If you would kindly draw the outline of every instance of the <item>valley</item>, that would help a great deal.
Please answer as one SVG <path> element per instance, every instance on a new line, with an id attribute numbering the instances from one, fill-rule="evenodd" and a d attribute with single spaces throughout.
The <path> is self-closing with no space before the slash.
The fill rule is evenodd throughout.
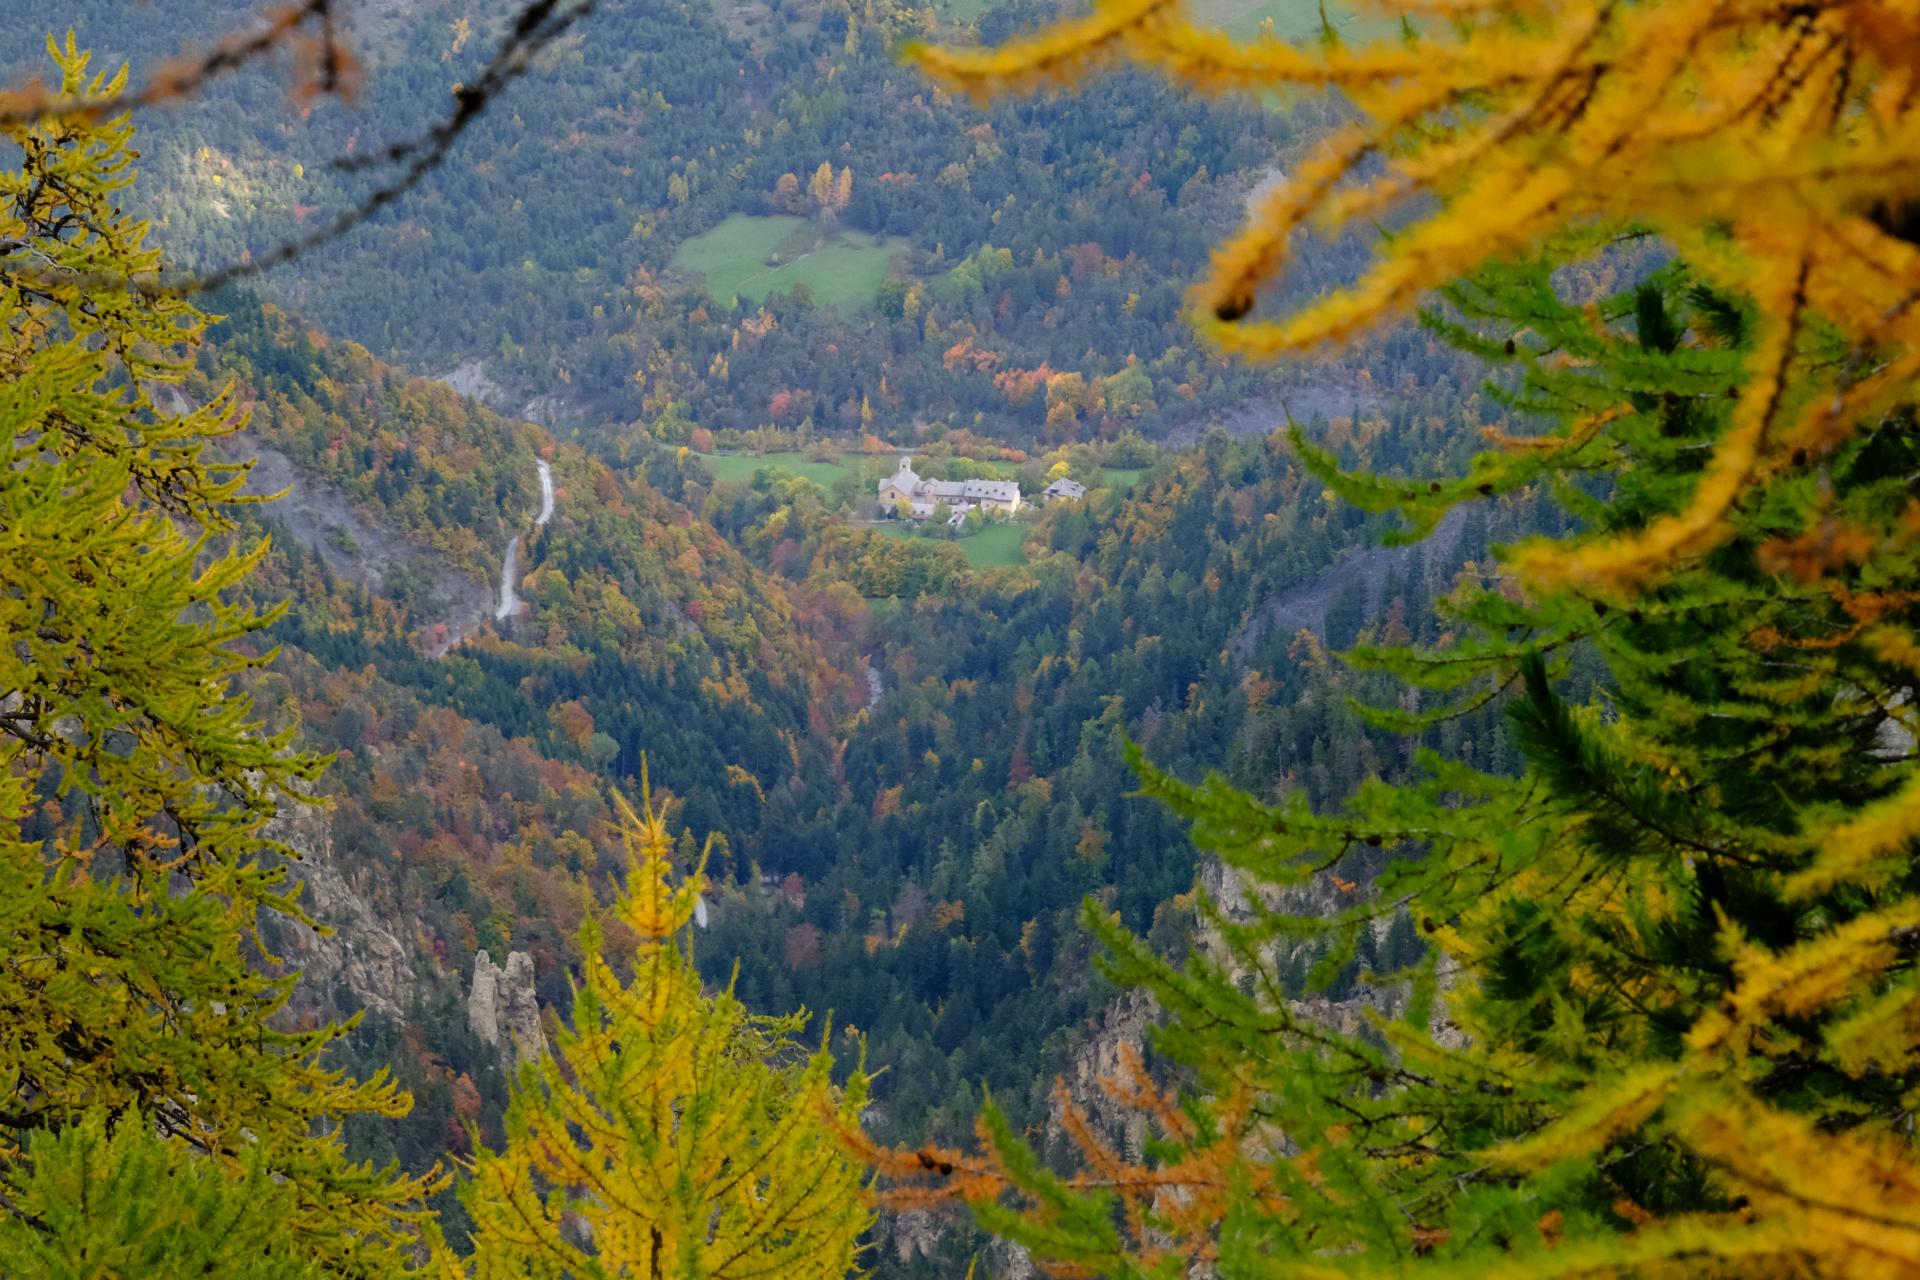
<path id="1" fill-rule="evenodd" d="M 614 855 L 600 780 L 633 787 L 642 756 L 691 829 L 723 834 L 701 964 L 758 1009 L 824 1008 L 868 1038 L 871 1061 L 891 1068 L 876 1117 L 903 1138 L 964 1133 L 982 1080 L 1005 1105 L 1041 1116 L 1049 1077 L 1110 1000 L 1074 917 L 1090 892 L 1171 946 L 1191 925 L 1174 906 L 1199 865 L 1176 824 L 1129 792 L 1122 744 L 1131 736 L 1171 769 L 1225 768 L 1329 797 L 1405 750 L 1342 711 L 1342 696 L 1365 690 L 1318 653 L 1383 626 L 1433 635 L 1427 603 L 1494 536 L 1487 517 L 1374 563 L 1372 524 L 1339 522 L 1274 439 L 1217 437 L 1143 467 L 1102 469 L 1071 449 L 1057 457 L 1094 483 L 1089 497 L 953 543 L 853 524 L 827 500 L 856 464 L 810 463 L 801 451 L 761 458 L 656 451 L 626 476 L 536 429 L 505 424 L 426 385 L 388 382 L 375 401 L 450 420 L 353 417 L 337 450 L 332 427 L 276 414 L 267 438 L 319 438 L 312 482 L 359 457 L 374 460 L 357 482 L 369 521 L 407 510 L 376 501 L 394 473 L 447 476 L 453 458 L 477 493 L 504 493 L 473 539 L 520 537 L 525 513 L 551 514 L 522 545 L 519 616 L 439 650 L 407 597 L 370 598 L 316 554 L 268 582 L 297 601 L 275 635 L 289 647 L 280 677 L 317 745 L 346 754 L 329 777 L 333 858 L 369 877 L 365 900 L 380 919 L 409 922 L 418 979 L 403 1017 L 380 1015 L 401 993 L 340 989 L 338 1010 L 368 1009 L 356 1062 L 400 1061 L 420 1100 L 414 1116 L 367 1141 L 414 1161 L 436 1150 L 459 1078 L 495 1106 L 506 1081 L 500 1061 L 464 1042 L 466 973 L 478 951 L 528 954 L 540 1008 L 562 1010 L 580 888 L 602 893 Z M 273 404 L 295 405 L 346 385 L 333 350 L 313 347 L 274 384 Z M 258 337 L 227 344 L 237 370 L 292 336 L 266 316 Z M 1493 762 L 1509 747 L 1467 723 L 1443 731 Z M 433 1046 L 441 1067 L 387 1057 L 411 1038 Z M 940 1269 L 958 1237 L 895 1267 Z M 942 567 L 894 563 L 896 551 L 941 557 Z"/>
<path id="2" fill-rule="evenodd" d="M 1252 367 L 1196 346 L 1181 288 L 1263 179 L 1324 136 L 1330 108 L 1187 99 L 1136 77 L 1101 84 L 1088 99 L 965 106 L 898 67 L 898 46 L 931 12 L 887 5 L 770 8 L 740 30 L 706 10 L 613 2 L 478 125 L 456 159 L 361 230 L 206 300 L 223 317 L 188 376 L 197 403 L 232 382 L 251 422 L 231 449 L 258 460 L 246 531 L 274 537 L 249 597 L 284 610 L 261 639 L 279 654 L 247 687 L 331 764 L 315 786 L 326 808 L 285 828 L 316 919 L 338 938 L 283 945 L 310 977 L 292 1008 L 301 1020 L 362 1016 L 333 1059 L 361 1075 L 388 1068 L 415 1100 L 405 1116 L 354 1118 L 344 1129 L 353 1154 L 421 1171 L 500 1135 L 512 1071 L 570 1010 L 584 961 L 578 930 L 606 904 L 627 864 L 616 807 L 647 783 L 691 851 L 711 834 L 697 966 L 757 1013 L 832 1013 L 837 1049 L 874 1067 L 872 1132 L 903 1143 L 963 1141 L 988 1093 L 1024 1127 L 1048 1124 L 1052 1076 L 1100 1048 L 1118 995 L 1080 918 L 1090 900 L 1172 956 L 1201 925 L 1190 895 L 1207 861 L 1169 811 L 1136 793 L 1132 744 L 1161 768 L 1324 804 L 1409 758 L 1408 740 L 1362 721 L 1347 700 L 1389 696 L 1384 678 L 1345 670 L 1326 653 L 1364 638 L 1431 641 L 1442 633 L 1432 605 L 1501 540 L 1548 518 L 1526 502 L 1493 503 L 1412 550 L 1375 549 L 1389 522 L 1335 507 L 1278 431 L 1286 404 L 1348 465 L 1423 470 L 1463 458 L 1457 424 L 1501 421 L 1472 391 L 1479 367 L 1402 326 L 1310 366 Z M 351 173 L 326 155 L 417 126 L 499 14 L 399 4 L 373 32 L 364 97 L 288 117 L 261 78 L 240 75 L 144 128 L 140 199 L 172 253 L 202 266 L 257 249 L 353 194 Z M 874 490 L 904 455 L 925 477 L 1016 482 L 1027 501 L 1015 516 L 953 531 L 882 516 Z M 959 1275 L 983 1241 L 970 1227 L 886 1220 L 873 1270 L 883 1280 Z M 149 61 L 172 36 L 146 15 L 81 4 L 80 37 Z M 1493 768 L 1514 751 L 1497 716 L 1477 715 L 1424 735 Z M 1359 243 L 1322 245 L 1288 288 L 1306 293 L 1350 274 Z M 1001 33 L 1044 16 L 1019 0 L 938 18 Z M 445 1195 L 435 1205 L 458 1240 L 464 1211 Z M 1062 479 L 1084 497 L 1035 502 Z"/>
<path id="3" fill-rule="evenodd" d="M 1430 0 L 622 0 L 0 1 L 0 728 L 0 1275 L 7 1280 L 1460 1280 L 1907 1280 L 1920 1273 L 1920 431 L 1920 227 L 1910 196 L 1920 11 L 1884 0 L 1778 5 Z"/>

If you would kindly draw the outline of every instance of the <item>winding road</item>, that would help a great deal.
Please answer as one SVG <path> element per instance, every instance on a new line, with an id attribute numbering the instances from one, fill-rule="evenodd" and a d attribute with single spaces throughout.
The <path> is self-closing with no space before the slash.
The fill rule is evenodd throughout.
<path id="1" fill-rule="evenodd" d="M 505 552 L 498 605 L 495 611 L 495 620 L 505 620 L 513 616 L 519 609 L 521 602 L 513 586 L 518 575 L 517 559 L 521 539 L 517 534 L 509 543 Z M 541 508 L 534 521 L 536 529 L 542 527 L 551 519 L 554 508 L 554 490 L 550 464 L 544 460 L 536 460 L 542 495 Z"/>

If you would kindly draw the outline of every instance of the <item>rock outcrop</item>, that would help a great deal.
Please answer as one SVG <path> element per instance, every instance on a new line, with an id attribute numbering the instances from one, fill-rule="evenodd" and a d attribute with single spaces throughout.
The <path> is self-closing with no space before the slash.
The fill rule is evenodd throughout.
<path id="1" fill-rule="evenodd" d="M 941 1241 L 957 1219 L 956 1211 L 949 1209 L 934 1211 L 918 1210 L 886 1211 L 881 1214 L 875 1228 L 877 1250 L 891 1255 L 898 1263 L 905 1264 L 920 1256 L 932 1258 Z M 981 1269 L 984 1274 L 1000 1280 L 1039 1280 L 1039 1273 L 1026 1250 L 1017 1244 L 996 1238 L 986 1242 L 988 1264 Z"/>
<path id="2" fill-rule="evenodd" d="M 1039 1280 L 1040 1273 L 1034 1265 L 1028 1252 L 1021 1246 L 1010 1241 L 995 1239 L 988 1246 L 987 1252 L 992 1264 L 989 1273 L 1000 1280 Z"/>
<path id="3" fill-rule="evenodd" d="M 509 952 L 504 967 L 496 966 L 485 948 L 476 954 L 468 1005 L 469 1029 L 481 1042 L 500 1053 L 503 1065 L 511 1069 L 542 1056 L 547 1048 L 534 989 L 534 969 L 530 955 L 520 951 Z"/>
<path id="4" fill-rule="evenodd" d="M 1251 920 L 1255 913 L 1255 897 L 1264 910 L 1293 915 L 1331 917 L 1350 904 L 1332 874 L 1324 873 L 1303 884 L 1284 888 L 1251 884 L 1240 872 L 1214 860 L 1201 869 L 1201 884 L 1231 920 Z M 1368 1010 L 1391 1019 L 1401 1016 L 1411 993 L 1405 983 L 1379 987 L 1362 983 L 1346 998 L 1334 999 L 1318 994 L 1291 1001 L 1294 1012 L 1344 1035 L 1355 1035 L 1368 1025 Z M 1465 1036 L 1447 1016 L 1444 1000 L 1436 1002 L 1428 1031 L 1441 1046 L 1455 1049 L 1465 1044 Z M 1195 938 L 1195 950 L 1232 969 L 1236 969 L 1224 941 L 1213 928 L 1203 927 Z M 1438 974 L 1440 992 L 1450 991 L 1457 980 L 1458 964 L 1443 955 Z M 1271 961 L 1277 965 L 1295 957 L 1276 946 Z M 1375 922 L 1375 943 L 1382 942 L 1388 920 Z M 1357 869 L 1360 878 L 1370 882 L 1378 866 Z"/>
<path id="5" fill-rule="evenodd" d="M 330 817 L 321 806 L 286 803 L 267 830 L 270 837 L 283 843 L 300 855 L 291 875 L 305 886 L 300 904 L 327 933 L 288 922 L 277 931 L 274 944 L 282 961 L 303 973 L 293 1003 L 296 1013 L 326 1016 L 354 1013 L 359 1007 L 399 1021 L 413 1003 L 418 984 L 412 954 L 405 942 L 391 930 L 334 859 Z"/>
<path id="6" fill-rule="evenodd" d="M 1286 637 L 1305 629 L 1325 641 L 1327 613 L 1338 593 L 1357 579 L 1363 583 L 1367 600 L 1377 600 L 1390 575 L 1406 572 L 1413 564 L 1416 551 L 1423 550 L 1431 581 L 1427 584 L 1430 591 L 1443 585 L 1437 570 L 1456 554 L 1466 522 L 1467 507 L 1452 508 L 1421 544 L 1360 547 L 1347 551 L 1334 567 L 1271 597 L 1250 613 L 1229 642 L 1236 665 L 1245 668 L 1252 660 L 1261 640 L 1275 631 Z"/>
<path id="7" fill-rule="evenodd" d="M 1147 1028 L 1161 1016 L 1158 1004 L 1146 991 L 1135 989 L 1124 992 L 1106 1008 L 1097 1026 L 1075 1047 L 1061 1078 L 1074 1102 L 1084 1111 L 1098 1133 L 1130 1159 L 1140 1159 L 1148 1132 L 1144 1113 L 1120 1104 L 1102 1087 L 1102 1081 L 1127 1079 L 1125 1064 L 1128 1054 L 1144 1059 Z M 1070 1145 L 1058 1096 L 1050 1102 L 1046 1141 L 1051 1149 L 1066 1150 Z"/>
<path id="8" fill-rule="evenodd" d="M 905 1264 L 920 1255 L 931 1256 L 945 1232 L 946 1222 L 929 1210 L 906 1210 L 883 1214 L 877 1226 L 877 1233 L 884 1243 L 883 1247 L 899 1262 Z"/>
<path id="9" fill-rule="evenodd" d="M 1161 1019 L 1161 1009 L 1149 993 L 1136 989 L 1125 992 L 1108 1005 L 1095 1026 L 1076 1044 L 1062 1077 L 1068 1093 L 1103 1139 L 1129 1158 L 1139 1159 L 1148 1135 L 1144 1114 L 1115 1102 L 1100 1082 L 1125 1078 L 1124 1063 L 1128 1053 L 1143 1056 L 1149 1029 Z M 1212 860 L 1201 870 L 1200 883 L 1230 920 L 1251 921 L 1258 906 L 1266 910 L 1305 915 L 1333 916 L 1347 903 L 1330 876 L 1323 875 L 1303 885 L 1283 889 L 1251 885 L 1238 871 Z M 1404 983 L 1375 987 L 1362 983 L 1340 1000 L 1317 994 L 1290 1001 L 1293 1012 L 1343 1035 L 1359 1035 L 1368 1025 L 1369 1011 L 1391 1018 L 1401 1015 L 1410 994 Z M 1193 939 L 1193 951 L 1234 972 L 1239 967 L 1216 928 L 1203 924 Z M 1437 1005 L 1428 1029 L 1440 1045 L 1454 1049 L 1464 1044 L 1465 1036 L 1447 1017 L 1442 1001 Z M 1049 1107 L 1047 1147 L 1073 1158 L 1060 1104 L 1057 1098 Z M 1452 989 L 1458 965 L 1443 956 L 1440 973 L 1441 991 Z M 1277 965 L 1294 957 L 1276 952 L 1270 960 Z M 1376 943 L 1386 924 L 1383 920 L 1376 931 Z"/>

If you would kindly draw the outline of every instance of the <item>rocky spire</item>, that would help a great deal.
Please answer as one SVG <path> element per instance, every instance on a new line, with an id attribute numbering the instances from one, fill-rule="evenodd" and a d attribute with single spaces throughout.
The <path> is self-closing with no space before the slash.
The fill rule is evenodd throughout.
<path id="1" fill-rule="evenodd" d="M 509 951 L 504 968 L 494 965 L 487 950 L 481 949 L 476 956 L 468 1006 L 469 1028 L 478 1039 L 501 1054 L 503 1064 L 511 1069 L 541 1056 L 547 1049 L 534 989 L 534 971 L 531 958 L 526 952 Z"/>

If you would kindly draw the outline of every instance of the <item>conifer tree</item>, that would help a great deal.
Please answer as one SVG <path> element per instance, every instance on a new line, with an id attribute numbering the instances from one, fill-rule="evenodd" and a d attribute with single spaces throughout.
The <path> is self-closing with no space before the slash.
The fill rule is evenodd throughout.
<path id="1" fill-rule="evenodd" d="M 749 1013 L 728 989 L 707 995 L 683 940 L 704 887 L 704 858 L 677 884 L 672 882 L 673 849 L 665 808 L 645 792 L 638 816 L 621 801 L 631 866 L 614 918 L 636 938 L 632 979 L 623 982 L 608 963 L 602 927 L 590 917 L 581 932 L 584 980 L 574 991 L 572 1014 L 549 1056 L 521 1068 L 507 1112 L 502 1150 L 479 1150 L 462 1194 L 475 1222 L 473 1257 L 464 1265 L 443 1257 L 447 1273 L 493 1280 L 532 1278 L 728 1280 L 773 1276 L 836 1280 L 853 1272 L 859 1237 L 869 1222 L 861 1168 L 839 1139 L 865 1106 L 866 1076 L 857 1069 L 836 1089 L 826 1045 L 807 1055 L 796 1042 L 807 1015 L 766 1018 Z"/>
<path id="2" fill-rule="evenodd" d="M 402 1270 L 424 1181 L 349 1163 L 336 1133 L 344 1115 L 401 1113 L 408 1103 L 385 1079 L 361 1084 L 322 1064 L 342 1026 L 291 1033 L 275 1023 L 293 982 L 259 970 L 261 913 L 305 919 L 264 825 L 292 789 L 316 777 L 325 761 L 292 750 L 293 728 L 266 729 L 237 682 L 272 656 L 256 637 L 273 618 L 231 599 L 266 548 L 237 548 L 234 512 L 245 470 L 208 451 L 243 425 L 231 391 L 188 413 L 168 394 L 209 320 L 183 300 L 151 292 L 161 259 L 119 203 L 133 175 L 132 126 L 88 106 L 116 94 L 126 78 L 94 75 L 71 39 L 50 49 L 61 72 L 61 97 L 50 111 L 6 126 L 22 164 L 0 176 L 0 625 L 0 1023 L 0 1163 L 9 1167 L 34 1143 L 22 1193 L 65 1185 L 40 1165 L 91 1156 L 35 1136 L 86 1123 L 97 1146 L 99 1116 L 140 1114 L 170 1149 L 142 1154 L 181 1186 L 204 1187 L 206 1174 L 178 1163 L 185 1152 L 236 1178 L 270 1177 L 290 1194 L 255 1198 L 290 1251 L 340 1275 L 387 1275 Z M 56 1221 L 9 1195 L 0 1205 L 9 1232 Z"/>
<path id="3" fill-rule="evenodd" d="M 1215 777 L 1192 787 L 1137 761 L 1150 792 L 1192 822 L 1194 839 L 1254 885 L 1290 886 L 1391 860 L 1366 896 L 1329 920 L 1208 906 L 1218 947 L 1172 963 L 1090 905 L 1086 923 L 1108 945 L 1113 976 L 1153 992 L 1170 1019 L 1155 1043 L 1199 1082 L 1194 1095 L 1174 1098 L 1137 1071 L 1114 1087 L 1157 1121 L 1163 1140 L 1138 1164 L 1107 1148 L 1068 1099 L 1086 1170 L 1056 1178 L 989 1112 L 985 1152 L 884 1153 L 886 1171 L 909 1186 L 938 1164 L 983 1220 L 1067 1274 L 1182 1275 L 1197 1260 L 1224 1277 L 1284 1274 L 1583 1276 L 1636 1274 L 1898 1276 L 1920 1265 L 1920 1174 L 1906 1117 L 1920 1077 L 1920 1019 L 1914 1018 L 1920 903 L 1903 791 L 1915 774 L 1910 633 L 1920 567 L 1907 529 L 1917 462 L 1910 417 L 1895 414 L 1854 432 L 1822 476 L 1776 480 L 1711 555 L 1686 560 L 1620 608 L 1573 588 L 1516 594 L 1490 576 L 1467 582 L 1446 604 L 1464 635 L 1440 652 L 1362 646 L 1349 660 L 1400 674 L 1444 696 L 1416 715 L 1395 707 L 1370 714 L 1408 733 L 1500 697 L 1528 766 L 1520 778 L 1492 776 L 1425 752 L 1414 784 L 1368 783 L 1336 813 L 1258 802 Z M 1588 519 L 1566 550 L 1631 535 L 1686 503 L 1710 447 L 1727 429 L 1753 326 L 1749 306 L 1703 286 L 1675 262 L 1617 296 L 1576 302 L 1557 293 L 1552 261 L 1490 271 L 1448 291 L 1452 311 L 1429 321 L 1455 341 L 1518 367 L 1508 398 L 1553 423 L 1543 435 L 1502 442 L 1456 482 L 1345 475 L 1299 431 L 1293 445 L 1320 479 L 1365 506 L 1406 511 L 1417 532 L 1452 506 L 1550 482 Z M 1434 947 L 1411 968 L 1405 1016 L 1346 1036 L 1303 1015 L 1276 960 L 1307 940 L 1322 950 L 1310 986 L 1337 984 L 1380 916 L 1406 910 Z M 1579 650 L 1603 657 L 1610 682 L 1586 704 L 1570 702 L 1558 679 Z"/>
<path id="4" fill-rule="evenodd" d="M 78 1280 L 207 1276 L 271 1280 L 319 1280 L 327 1274 L 283 1227 L 300 1214 L 298 1187 L 273 1177 L 258 1146 L 242 1153 L 236 1170 L 229 1170 L 159 1136 L 137 1108 L 126 1113 L 110 1129 L 103 1112 L 94 1110 L 68 1128 L 38 1132 L 28 1142 L 25 1158 L 0 1170 L 0 1191 L 11 1209 L 0 1221 L 0 1257 L 11 1280 Z"/>
<path id="5" fill-rule="evenodd" d="M 1257 801 L 1215 777 L 1189 786 L 1135 759 L 1147 783 L 1254 892 L 1238 914 L 1208 904 L 1213 945 L 1170 963 L 1091 904 L 1086 917 L 1119 981 L 1151 990 L 1168 1016 L 1155 1045 L 1187 1071 L 1192 1090 L 1172 1095 L 1135 1065 L 1112 1090 L 1146 1112 L 1160 1135 L 1139 1161 L 1114 1150 L 1063 1097 L 1083 1167 L 1055 1174 L 989 1109 L 983 1150 L 878 1153 L 909 1204 L 939 1184 L 1059 1275 L 1262 1276 L 1907 1276 L 1920 1269 L 1920 1172 L 1909 1117 L 1920 1075 L 1920 772 L 1912 691 L 1920 676 L 1913 309 L 1920 287 L 1902 148 L 1912 126 L 1911 17 L 1896 5 L 1448 4 L 1403 40 L 1305 50 L 1196 32 L 1172 3 L 1122 1 L 996 52 L 922 55 L 937 77 L 972 90 L 1070 79 L 1092 61 L 1129 54 L 1208 88 L 1333 83 L 1361 108 L 1353 129 L 1298 173 L 1217 258 L 1201 325 L 1227 348 L 1268 355 L 1337 339 L 1442 287 L 1434 329 L 1514 373 L 1491 387 L 1522 421 L 1457 478 L 1349 475 L 1298 430 L 1292 444 L 1308 469 L 1352 502 L 1405 514 L 1416 537 L 1452 508 L 1552 488 L 1581 531 L 1513 550 L 1445 602 L 1459 627 L 1438 652 L 1363 646 L 1349 657 L 1452 697 L 1370 714 L 1412 735 L 1459 712 L 1503 701 L 1524 772 L 1495 776 L 1424 751 L 1410 784 L 1368 783 L 1334 812 Z M 1350 1036 L 1303 1015 L 1276 962 L 1316 943 L 1311 987 L 1336 982 L 1378 917 L 1401 910 L 1426 939 L 1402 1014 Z M 1407 216 L 1358 285 L 1278 319 L 1255 314 L 1255 290 L 1284 266 L 1294 230 L 1393 211 Z M 1652 227 L 1682 252 L 1614 295 L 1583 288 L 1566 264 L 1612 252 L 1615 267 L 1647 262 L 1619 245 Z M 1353 904 L 1327 920 L 1286 914 L 1261 893 L 1335 876 Z M 1567 672 L 1598 657 L 1607 677 L 1598 690 L 1572 688 Z"/>

